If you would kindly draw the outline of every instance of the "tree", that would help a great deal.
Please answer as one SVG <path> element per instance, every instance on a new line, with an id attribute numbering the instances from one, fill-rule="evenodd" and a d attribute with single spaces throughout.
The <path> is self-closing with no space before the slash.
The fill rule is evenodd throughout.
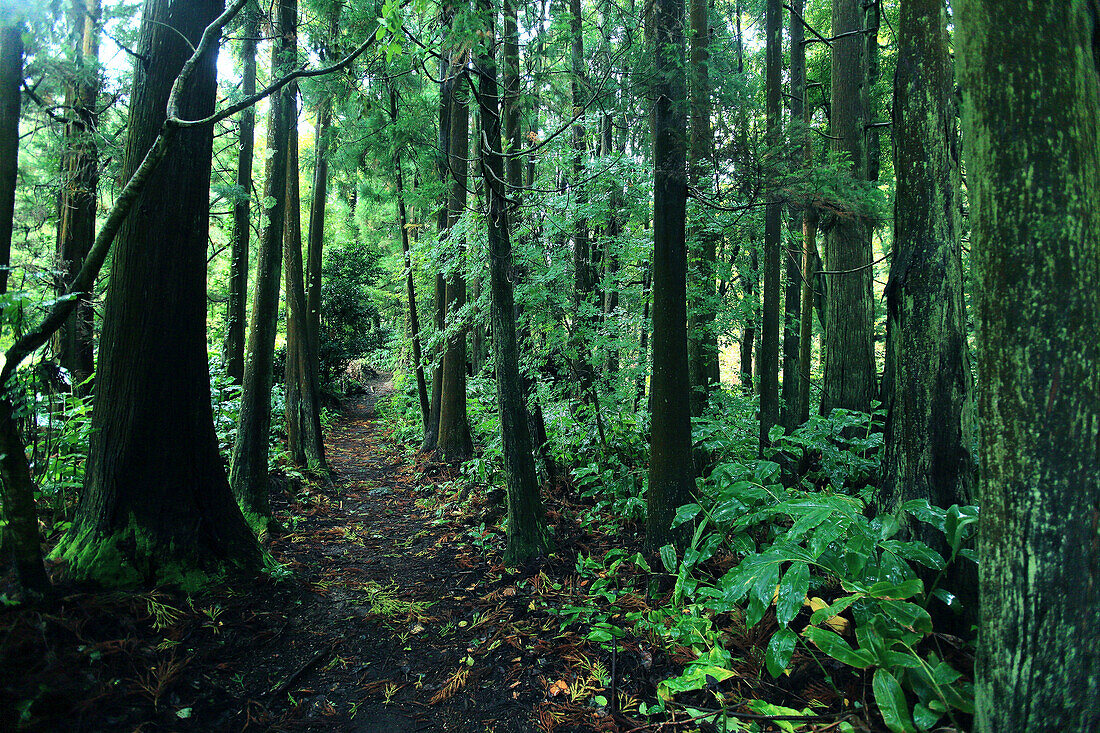
<path id="1" fill-rule="evenodd" d="M 887 373 L 884 378 L 883 401 L 886 407 L 885 450 L 880 506 L 893 513 L 905 501 L 924 498 L 937 507 L 971 503 L 973 478 L 970 421 L 973 394 L 967 341 L 959 219 L 959 177 L 953 69 L 949 51 L 946 10 L 941 0 L 913 0 L 900 7 L 898 60 L 894 104 L 894 167 L 897 178 L 894 223 L 894 254 L 887 288 Z M 919 540 L 944 551 L 943 534 L 924 523 L 914 526 Z"/>
<path id="2" fill-rule="evenodd" d="M 58 203 L 57 251 L 62 276 L 57 285 L 58 295 L 62 293 L 78 272 L 94 240 L 98 181 L 98 153 L 95 135 L 97 123 L 96 103 L 100 86 L 98 62 L 100 0 L 72 0 L 69 9 L 69 19 L 76 60 L 73 77 L 66 85 L 66 100 L 71 109 L 65 128 L 65 148 L 62 158 L 63 183 Z M 70 374 L 73 385 L 84 383 L 94 372 L 93 338 L 94 312 L 88 298 L 84 297 L 57 336 L 58 361 Z"/>
<path id="3" fill-rule="evenodd" d="M 267 140 L 268 156 L 265 177 L 264 199 L 271 204 L 265 209 L 253 303 L 249 326 L 250 337 L 245 369 L 237 437 L 233 450 L 230 471 L 230 483 L 239 503 L 258 522 L 270 515 L 268 476 L 268 447 L 271 419 L 271 395 L 285 215 L 289 128 L 293 122 L 293 100 L 289 89 L 285 88 L 272 97 Z M 294 30 L 296 19 L 296 0 L 281 0 L 276 7 L 276 35 L 272 48 L 272 70 L 283 68 L 294 48 Z"/>
<path id="4" fill-rule="evenodd" d="M 789 251 L 787 269 L 786 328 L 794 330 L 797 326 L 797 334 L 793 339 L 784 336 L 784 368 L 783 383 L 785 416 L 782 423 L 789 432 L 806 421 L 809 415 L 810 359 L 812 341 L 813 294 L 812 285 L 814 276 L 809 269 L 816 251 L 815 239 L 817 214 L 808 200 L 793 217 L 795 223 L 801 227 L 802 245 L 801 251 Z M 802 23 L 804 0 L 793 0 L 790 7 L 791 87 L 791 122 L 792 136 L 806 135 L 811 113 L 806 97 L 807 82 L 806 73 L 805 30 Z M 808 168 L 812 162 L 812 149 L 808 141 L 803 145 L 802 166 Z M 798 289 L 798 295 L 791 294 L 792 286 Z M 798 323 L 791 323 L 792 316 L 797 315 Z"/>
<path id="5" fill-rule="evenodd" d="M 141 580 L 188 582 L 195 572 L 258 567 L 262 555 L 229 490 L 213 427 L 206 348 L 206 255 L 212 127 L 206 126 L 181 129 L 169 143 L 162 166 L 149 176 L 119 234 L 106 301 L 85 488 L 71 528 L 56 552 L 68 561 L 70 575 L 111 584 Z M 200 35 L 222 10 L 220 0 L 146 0 L 137 50 L 146 61 L 136 64 L 123 176 L 142 172 L 150 147 L 163 141 L 162 130 L 176 78 L 196 46 L 204 49 L 179 97 L 179 113 L 190 119 L 204 118 L 213 112 L 216 88 L 216 50 L 200 43 Z"/>
<path id="6" fill-rule="evenodd" d="M 0 18 L 0 294 L 6 293 L 9 276 L 10 255 L 18 168 L 19 124 L 21 104 L 21 87 L 23 80 L 23 39 L 24 25 L 21 14 L 11 11 L 6 18 Z"/>
<path id="7" fill-rule="evenodd" d="M 826 236 L 825 265 L 830 272 L 826 298 L 825 339 L 825 371 L 821 410 L 824 415 L 838 408 L 869 412 L 876 393 L 876 372 L 873 345 L 872 249 L 869 229 L 856 212 L 842 212 Z M 863 27 L 861 0 L 832 0 L 832 50 L 830 119 L 833 151 L 850 157 L 852 178 L 864 180 L 864 99 L 862 86 L 865 82 Z"/>
<path id="8" fill-rule="evenodd" d="M 233 209 L 233 221 L 230 276 L 224 352 L 227 376 L 239 384 L 243 380 L 244 367 L 248 262 L 251 216 L 252 175 L 255 123 L 255 109 L 250 105 L 239 114 L 239 148 L 236 183 L 240 188 Z M 251 3 L 244 9 L 239 52 L 242 64 L 241 94 L 249 96 L 255 93 L 257 76 L 256 45 L 259 32 L 259 7 Z"/>
<path id="9" fill-rule="evenodd" d="M 540 554 L 547 547 L 542 506 L 535 466 L 523 385 L 520 375 L 516 322 L 511 274 L 512 268 L 511 242 L 506 191 L 506 175 L 516 182 L 520 174 L 517 164 L 506 174 L 501 146 L 502 110 L 497 88 L 497 70 L 490 44 L 482 43 L 477 61 L 478 99 L 483 130 L 479 154 L 487 200 L 490 278 L 491 325 L 493 337 L 493 351 L 507 486 L 508 524 L 504 562 L 509 565 L 521 564 Z M 479 8 L 484 18 L 492 19 L 491 0 L 479 0 Z M 515 23 L 505 23 L 506 39 L 515 37 Z M 508 125 L 518 132 L 518 120 Z"/>
<path id="10" fill-rule="evenodd" d="M 765 217 L 762 334 L 762 347 L 759 355 L 760 371 L 760 413 L 759 442 L 761 457 L 770 443 L 769 432 L 779 422 L 780 412 L 779 392 L 780 296 L 780 264 L 782 204 L 773 184 L 768 184 Z M 766 137 L 769 145 L 776 146 L 780 141 L 780 121 L 782 94 L 782 9 L 780 0 L 768 0 L 766 8 L 765 32 L 766 36 Z"/>
<path id="11" fill-rule="evenodd" d="M 677 507 L 689 500 L 694 484 L 690 416 L 691 388 L 688 373 L 687 343 L 685 214 L 686 210 L 686 92 L 683 73 L 685 57 L 683 0 L 655 0 L 656 51 L 654 129 L 653 287 L 653 342 L 650 408 L 651 412 L 650 460 L 646 498 L 648 508 L 646 543 L 652 550 L 661 547 L 674 536 L 671 524 Z"/>
<path id="12" fill-rule="evenodd" d="M 696 295 L 697 302 L 691 308 L 689 331 L 689 357 L 692 391 L 692 416 L 701 416 L 705 410 L 710 392 L 719 384 L 718 346 L 715 328 L 715 265 L 719 237 L 702 227 L 693 236 L 691 259 L 696 272 L 696 281 L 691 289 Z M 708 4 L 705 0 L 691 0 L 689 8 L 690 31 L 690 67 L 692 72 L 690 88 L 691 120 L 691 140 L 688 163 L 690 184 L 702 192 L 711 188 L 707 181 L 709 167 L 714 156 L 714 136 L 711 124 L 712 107 L 711 103 Z"/>
<path id="13" fill-rule="evenodd" d="M 472 456 L 472 443 L 466 409 L 467 325 L 460 322 L 448 339 L 441 367 L 442 373 L 437 449 L 447 461 L 460 462 Z M 460 49 L 455 53 L 452 62 L 456 71 L 456 81 L 451 88 L 450 131 L 448 166 L 450 174 L 450 183 L 448 199 L 448 215 L 451 228 L 457 222 L 466 206 L 469 135 L 469 109 L 461 76 L 464 72 L 468 50 Z M 451 329 L 466 301 L 466 282 L 461 272 L 453 272 L 446 283 L 446 297 L 447 327 Z M 459 263 L 463 259 L 461 243 L 455 242 Z"/>
<path id="14" fill-rule="evenodd" d="M 1090 731 L 1100 729 L 1100 635 L 1100 557 L 1097 534 L 1100 499 L 1100 457 L 1097 453 L 1097 427 L 1100 423 L 1100 208 L 1100 23 L 1097 3 L 1048 1 L 1024 3 L 963 1 L 955 5 L 962 88 L 965 92 L 964 135 L 973 227 L 971 236 L 978 323 L 978 412 L 981 417 L 980 554 L 981 631 L 976 668 L 976 731 Z"/>

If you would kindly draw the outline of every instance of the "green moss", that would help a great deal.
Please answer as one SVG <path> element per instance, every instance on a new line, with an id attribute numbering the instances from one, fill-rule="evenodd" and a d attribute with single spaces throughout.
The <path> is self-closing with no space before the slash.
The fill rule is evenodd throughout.
<path id="1" fill-rule="evenodd" d="M 267 534 L 270 518 L 264 516 L 241 505 L 241 512 L 246 522 L 256 537 L 261 538 Z"/>

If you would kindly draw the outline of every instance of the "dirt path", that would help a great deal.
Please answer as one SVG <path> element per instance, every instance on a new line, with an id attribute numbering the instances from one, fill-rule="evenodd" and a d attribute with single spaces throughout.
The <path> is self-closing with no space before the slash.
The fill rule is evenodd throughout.
<path id="1" fill-rule="evenodd" d="M 288 531 L 265 544 L 292 576 L 281 580 L 265 577 L 216 587 L 195 598 L 171 590 L 101 593 L 70 589 L 61 604 L 48 610 L 0 610 L 0 730 L 131 731 L 348 731 L 366 733 L 581 731 L 625 729 L 592 701 L 607 693 L 611 657 L 570 632 L 562 634 L 560 619 L 546 612 L 546 600 L 573 588 L 576 538 L 559 525 L 557 556 L 542 568 L 511 573 L 499 565 L 501 535 L 485 529 L 487 506 L 476 490 L 471 502 L 446 503 L 456 493 L 443 466 L 431 464 L 392 439 L 374 404 L 392 387 L 378 379 L 329 426 L 327 451 L 337 477 L 332 485 L 294 484 L 273 498 L 277 518 Z M 618 655 L 618 675 L 637 671 L 642 654 L 621 648 Z"/>

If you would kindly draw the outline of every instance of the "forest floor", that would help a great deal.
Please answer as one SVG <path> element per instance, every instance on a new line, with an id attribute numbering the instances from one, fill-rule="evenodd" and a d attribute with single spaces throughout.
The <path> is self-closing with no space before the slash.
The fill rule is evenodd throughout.
<path id="1" fill-rule="evenodd" d="M 683 647 L 662 651 L 634 638 L 608 647 L 562 629 L 561 617 L 546 611 L 584 602 L 587 580 L 576 573 L 577 557 L 636 542 L 579 526 L 558 494 L 550 493 L 547 513 L 555 525 L 555 552 L 536 566 L 512 571 L 501 566 L 498 537 L 489 530 L 501 508 L 474 493 L 463 501 L 445 495 L 451 470 L 396 442 L 375 412 L 375 401 L 391 387 L 384 379 L 367 385 L 367 395 L 349 400 L 328 433 L 328 456 L 337 477 L 332 485 L 292 485 L 274 504 L 287 532 L 265 543 L 292 576 L 281 580 L 265 578 L 212 588 L 193 598 L 171 590 L 95 593 L 65 588 L 63 599 L 50 608 L 0 610 L 0 730 L 173 731 L 310 730 L 370 733 L 471 732 L 692 730 L 688 725 L 647 722 L 637 711 L 639 699 L 652 699 L 658 681 L 674 674 L 695 655 Z M 647 601 L 636 594 L 618 602 L 644 609 Z"/>

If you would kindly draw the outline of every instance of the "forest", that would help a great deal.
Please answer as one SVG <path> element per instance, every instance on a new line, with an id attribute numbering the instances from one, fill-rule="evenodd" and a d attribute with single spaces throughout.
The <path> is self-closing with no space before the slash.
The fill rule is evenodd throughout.
<path id="1" fill-rule="evenodd" d="M 0 729 L 13 731 L 714 732 L 1100 731 L 1100 0 L 0 0 Z"/>

